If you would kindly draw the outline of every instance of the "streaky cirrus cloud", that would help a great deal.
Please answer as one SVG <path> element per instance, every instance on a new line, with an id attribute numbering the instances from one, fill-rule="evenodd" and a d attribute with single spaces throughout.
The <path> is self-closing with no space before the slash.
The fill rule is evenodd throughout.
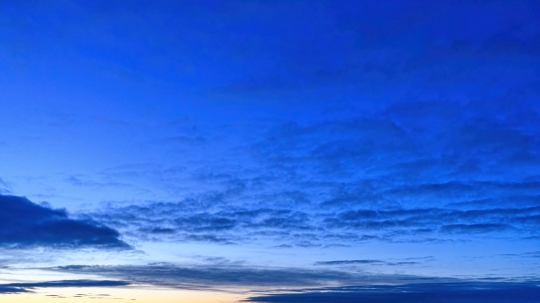
<path id="1" fill-rule="evenodd" d="M 63 248 L 94 247 L 124 249 L 131 247 L 120 239 L 120 234 L 116 230 L 88 219 L 84 220 L 71 219 L 65 210 L 51 208 L 33 203 L 25 197 L 0 195 L 0 246 L 10 248 L 24 248 L 38 246 L 42 246 Z"/>

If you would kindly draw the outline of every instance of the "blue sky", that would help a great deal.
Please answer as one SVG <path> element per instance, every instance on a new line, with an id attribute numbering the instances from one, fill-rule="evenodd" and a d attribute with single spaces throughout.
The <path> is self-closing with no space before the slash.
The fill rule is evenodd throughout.
<path id="1" fill-rule="evenodd" d="M 530 302 L 539 293 L 540 245 L 540 5 L 535 1 L 272 1 L 33 1 L 0 3 L 0 295 L 18 303 L 63 297 L 82 302 L 90 297 L 145 302 L 235 302 L 241 299 L 256 302 L 329 302 L 364 299 L 392 302 L 405 293 L 401 299 L 416 302 L 438 290 L 449 303 L 474 298 L 479 302 L 511 302 L 517 292 L 524 294 L 520 302 Z"/>

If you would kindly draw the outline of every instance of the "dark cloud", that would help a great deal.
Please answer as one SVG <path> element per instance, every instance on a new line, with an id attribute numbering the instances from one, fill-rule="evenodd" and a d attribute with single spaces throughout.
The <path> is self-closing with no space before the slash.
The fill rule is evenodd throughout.
<path id="1" fill-rule="evenodd" d="M 288 293 L 254 296 L 244 301 L 249 302 L 277 302 L 284 303 L 301 302 L 320 303 L 341 302 L 345 303 L 360 302 L 408 302 L 413 303 L 430 302 L 453 303 L 469 302 L 486 303 L 510 303 L 515 302 L 530 303 L 537 302 L 540 292 L 540 288 L 536 282 L 509 283 L 463 282 L 453 283 L 433 283 L 409 284 L 394 286 L 384 286 L 378 285 L 328 288 L 317 290 L 307 290 Z"/>
<path id="2" fill-rule="evenodd" d="M 109 287 L 126 286 L 130 284 L 130 283 L 124 281 L 106 280 L 62 280 L 58 281 L 39 282 L 29 283 L 20 283 L 0 284 L 0 294 L 5 293 L 17 293 L 30 292 L 36 288 L 46 288 L 50 287 L 54 288 L 75 287 Z"/>
<path id="3" fill-rule="evenodd" d="M 117 231 L 113 229 L 90 220 L 80 220 L 70 219 L 65 210 L 53 209 L 35 204 L 23 197 L 0 195 L 0 245 L 5 247 L 22 248 L 33 246 L 66 247 L 87 247 L 120 248 L 125 249 L 130 247 L 120 239 L 120 235 Z"/>
<path id="4" fill-rule="evenodd" d="M 0 285 L 0 294 L 9 293 L 16 293 L 27 292 L 27 290 L 23 288 L 7 285 L 3 284 L 5 285 Z"/>

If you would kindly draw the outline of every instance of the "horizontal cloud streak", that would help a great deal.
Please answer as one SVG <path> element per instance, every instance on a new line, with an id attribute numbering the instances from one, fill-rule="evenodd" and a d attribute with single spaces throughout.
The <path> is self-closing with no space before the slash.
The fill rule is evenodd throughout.
<path id="1" fill-rule="evenodd" d="M 334 266 L 338 266 L 361 265 L 385 265 L 390 266 L 413 265 L 418 265 L 428 261 L 432 261 L 434 257 L 425 257 L 421 258 L 409 258 L 397 261 L 398 260 L 390 261 L 378 260 L 374 259 L 352 260 L 342 260 L 322 261 L 316 262 L 315 265 Z"/>
<path id="2" fill-rule="evenodd" d="M 456 280 L 445 278 L 427 278 L 410 275 L 395 275 L 373 274 L 330 269 L 316 269 L 281 267 L 268 267 L 237 265 L 209 265 L 187 266 L 165 263 L 142 265 L 90 266 L 82 265 L 75 265 L 55 267 L 48 270 L 74 274 L 90 274 L 130 282 L 134 284 L 147 284 L 184 289 L 217 289 L 221 290 L 275 288 L 316 287 L 324 287 L 330 285 L 353 285 L 362 281 L 368 284 L 379 283 L 405 283 L 413 281 L 421 281 L 426 279 L 435 281 Z"/>

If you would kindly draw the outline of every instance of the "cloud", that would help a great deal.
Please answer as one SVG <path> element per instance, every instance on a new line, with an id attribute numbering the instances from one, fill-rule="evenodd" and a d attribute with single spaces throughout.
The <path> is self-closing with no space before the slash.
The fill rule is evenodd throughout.
<path id="1" fill-rule="evenodd" d="M 130 283 L 124 281 L 106 280 L 62 280 L 58 281 L 39 282 L 29 283 L 20 283 L 0 284 L 0 294 L 5 293 L 18 293 L 29 292 L 36 288 L 45 288 L 49 287 L 53 288 L 74 287 L 107 287 L 126 286 L 130 284 Z"/>
<path id="2" fill-rule="evenodd" d="M 118 248 L 125 249 L 130 247 L 121 240 L 118 231 L 90 220 L 80 220 L 70 219 L 65 210 L 53 209 L 43 206 L 38 205 L 23 197 L 14 196 L 0 195 L 0 246 L 14 248 L 22 248 L 34 246 L 63 247 L 89 247 Z"/>
<path id="3" fill-rule="evenodd" d="M 326 208 L 324 204 L 288 204 L 288 208 L 271 208 L 261 204 L 236 206 L 224 199 L 212 206 L 213 211 L 202 211 L 197 205 L 197 198 L 174 203 L 150 203 L 121 207 L 111 206 L 104 208 L 103 212 L 90 213 L 88 216 L 108 225 L 119 229 L 127 237 L 157 241 L 186 241 L 209 242 L 226 244 L 256 242 L 262 239 L 270 240 L 282 247 L 295 247 L 342 245 L 352 245 L 368 241 L 405 242 L 427 242 L 464 239 L 481 235 L 502 235 L 508 237 L 534 235 L 539 223 L 540 207 L 534 206 L 501 208 L 488 202 L 469 203 L 464 205 L 440 205 L 440 207 L 399 207 L 364 204 L 365 208 L 349 204 L 341 207 Z M 490 184 L 489 192 L 500 188 L 513 191 L 515 186 L 525 190 L 532 187 L 527 184 L 498 184 Z M 422 192 L 427 188 L 449 194 L 456 188 L 469 188 L 465 186 L 449 186 L 437 184 L 423 187 Z M 236 198 L 242 199 L 243 195 L 237 195 Z"/>
<path id="4" fill-rule="evenodd" d="M 432 257 L 425 257 L 423 258 L 411 258 L 405 259 L 401 261 L 388 261 L 372 259 L 354 260 L 341 260 L 323 261 L 315 262 L 315 265 L 335 266 L 339 266 L 344 265 L 344 266 L 353 265 L 386 265 L 391 266 L 414 265 L 418 265 L 424 262 L 432 260 Z"/>
<path id="5" fill-rule="evenodd" d="M 261 267 L 219 262 L 214 264 L 195 266 L 185 266 L 168 263 L 158 263 L 143 265 L 89 266 L 81 265 L 60 266 L 46 269 L 74 274 L 88 274 L 101 276 L 110 279 L 116 279 L 136 284 L 146 284 L 184 289 L 214 289 L 231 291 L 237 289 L 244 291 L 248 289 L 257 289 L 273 287 L 278 288 L 313 287 L 322 287 L 330 285 L 349 285 L 363 281 L 367 283 L 404 283 L 404 281 L 422 281 L 422 277 L 407 275 L 387 275 L 352 272 L 330 269 L 315 269 L 280 267 Z"/>
<path id="6" fill-rule="evenodd" d="M 501 254 L 501 256 L 510 257 L 512 257 L 524 259 L 528 261 L 530 261 L 531 257 L 533 259 L 540 258 L 540 251 L 530 251 L 532 252 L 519 253 L 505 254 Z M 527 260 L 528 259 L 530 260 Z"/>
<path id="7" fill-rule="evenodd" d="M 7 293 L 14 293 L 27 292 L 27 290 L 23 288 L 11 286 L 8 284 L 9 285 L 3 284 L 5 285 L 0 285 L 0 294 Z"/>
<path id="8" fill-rule="evenodd" d="M 421 231 L 414 228 L 420 228 L 427 233 L 437 230 L 443 233 L 454 234 L 458 233 L 475 234 L 509 231 L 519 229 L 532 233 L 537 222 L 536 218 L 540 212 L 540 207 L 526 207 L 524 208 L 505 208 L 465 210 L 434 208 L 420 208 L 385 210 L 369 210 L 365 209 L 346 211 L 333 218 L 325 218 L 327 225 L 331 227 L 351 228 L 365 230 Z"/>
<path id="9" fill-rule="evenodd" d="M 327 303 L 338 302 L 342 303 L 365 302 L 377 302 L 384 303 L 399 302 L 418 303 L 429 302 L 452 303 L 470 302 L 483 303 L 511 303 L 515 302 L 526 303 L 537 302 L 540 292 L 540 288 L 537 282 L 506 283 L 470 282 L 461 282 L 445 283 L 436 282 L 430 283 L 380 286 L 380 285 L 341 287 L 298 291 L 294 293 L 286 293 L 257 296 L 249 298 L 244 302 L 269 302 L 290 303 L 294 302 Z"/>

